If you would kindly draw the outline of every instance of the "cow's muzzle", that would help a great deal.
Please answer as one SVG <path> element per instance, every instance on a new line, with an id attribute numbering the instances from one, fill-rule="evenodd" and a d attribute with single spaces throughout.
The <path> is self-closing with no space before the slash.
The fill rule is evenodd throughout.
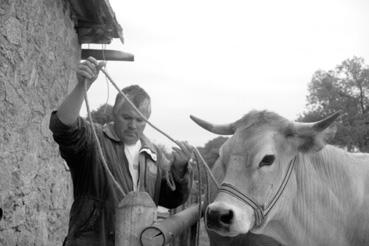
<path id="1" fill-rule="evenodd" d="M 219 204 L 212 204 L 210 205 L 209 205 L 206 211 L 205 218 L 207 228 L 211 230 L 216 230 L 229 231 L 229 230 L 234 218 L 234 213 L 232 209 L 226 207 L 226 206 Z"/>

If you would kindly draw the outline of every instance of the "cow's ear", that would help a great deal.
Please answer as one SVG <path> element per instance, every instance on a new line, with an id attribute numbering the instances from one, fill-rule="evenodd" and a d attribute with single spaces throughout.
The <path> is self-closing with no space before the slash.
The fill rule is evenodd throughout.
<path id="1" fill-rule="evenodd" d="M 333 127 L 329 127 L 324 130 L 320 132 L 311 131 L 310 133 L 306 133 L 297 134 L 298 141 L 298 150 L 302 152 L 315 152 L 319 151 L 326 145 L 327 141 L 328 141 L 334 137 L 336 130 L 336 126 L 331 126 Z"/>
<path id="2" fill-rule="evenodd" d="M 321 150 L 325 145 L 328 140 L 333 138 L 336 132 L 336 126 L 332 124 L 339 115 L 339 112 L 337 112 L 320 121 L 313 123 L 297 123 L 293 124 L 292 129 L 288 132 L 290 132 L 289 136 L 292 141 L 293 139 L 293 144 L 296 146 L 298 151 L 305 152 L 315 152 Z"/>

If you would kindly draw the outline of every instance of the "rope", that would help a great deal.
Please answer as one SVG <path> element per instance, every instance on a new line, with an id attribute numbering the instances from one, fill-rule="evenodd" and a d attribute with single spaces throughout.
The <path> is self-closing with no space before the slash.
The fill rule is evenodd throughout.
<path id="1" fill-rule="evenodd" d="M 125 99 L 143 120 L 153 128 L 160 133 L 166 137 L 171 141 L 181 148 L 180 144 L 170 136 L 166 133 L 151 123 L 140 111 L 126 95 L 121 91 L 117 85 L 103 67 L 101 70 L 104 74 L 109 80 L 114 87 Z M 216 179 L 212 173 L 209 167 L 199 151 L 195 146 L 194 150 L 196 154 L 200 159 L 202 163 L 205 167 L 215 185 L 216 185 L 218 189 L 220 187 Z"/>
<path id="2" fill-rule="evenodd" d="M 207 187 L 209 184 L 207 176 L 209 175 L 216 186 L 219 190 L 220 186 L 208 165 L 199 151 L 195 146 L 194 149 L 197 161 L 198 177 L 199 181 L 198 186 L 198 199 L 199 205 L 198 218 L 196 226 L 196 237 L 195 242 L 196 246 L 199 246 L 200 236 L 201 214 L 202 210 L 201 193 L 202 181 L 201 176 L 201 168 L 198 159 L 200 159 L 202 164 L 206 169 L 206 173 Z M 111 83 L 114 87 L 125 99 L 143 120 L 153 128 L 181 148 L 180 144 L 169 135 L 151 123 L 140 111 L 127 96 L 123 93 L 103 67 L 101 70 Z M 169 186 L 173 189 L 175 186 L 174 182 L 168 182 Z M 209 202 L 209 198 L 210 196 L 208 187 L 207 188 L 207 202 Z M 167 176 L 167 181 L 171 180 Z"/>
<path id="3" fill-rule="evenodd" d="M 107 78 L 106 77 L 105 75 L 106 86 L 107 88 L 107 98 L 105 103 L 104 114 L 105 114 L 107 110 L 107 106 L 109 99 L 110 95 L 110 91 L 109 82 Z M 105 54 L 106 44 L 102 44 L 102 52 L 103 60 L 107 65 Z"/>
<path id="4" fill-rule="evenodd" d="M 86 105 L 88 116 L 89 121 L 91 126 L 94 137 L 96 141 L 97 147 L 104 167 L 108 175 L 111 179 L 118 190 L 119 190 L 123 197 L 125 197 L 126 193 L 124 192 L 122 188 L 116 180 L 110 170 L 107 164 L 106 160 L 104 156 L 100 142 L 97 135 L 95 127 L 93 122 L 88 99 L 87 94 L 87 82 L 85 79 L 84 86 L 84 93 L 85 93 L 84 97 Z"/>
<path id="5" fill-rule="evenodd" d="M 202 178 L 202 174 L 201 167 L 198 160 L 200 159 L 202 163 L 206 170 L 205 172 L 207 185 L 206 190 L 206 198 L 209 203 L 209 187 L 208 174 L 218 189 L 220 188 L 219 184 L 213 174 L 208 165 L 199 151 L 195 146 L 193 150 L 194 151 L 197 161 L 196 161 L 198 173 L 198 200 L 199 204 L 198 213 L 198 218 L 196 226 L 196 245 L 199 245 L 200 235 L 200 226 L 202 207 L 201 196 Z M 114 184 L 122 194 L 124 198 L 126 194 L 123 190 L 110 171 L 105 159 L 103 153 L 100 143 L 95 130 L 91 114 L 87 96 L 87 84 L 85 81 L 85 99 L 88 116 L 97 145 L 100 155 L 102 159 L 103 165 Z M 171 141 L 181 148 L 181 145 L 169 135 L 151 123 L 132 102 L 120 89 L 107 72 L 103 67 L 101 70 L 114 87 L 125 99 L 141 118 L 148 124 L 157 131 L 166 137 Z M 175 185 L 172 179 L 168 184 L 173 189 L 175 189 Z"/>
<path id="6" fill-rule="evenodd" d="M 105 70 L 104 68 L 101 68 L 101 70 L 109 80 L 111 83 L 115 88 L 127 101 L 130 105 L 138 114 L 144 121 L 157 131 L 166 137 L 180 147 L 179 143 L 163 131 L 161 130 L 150 122 L 148 120 L 133 103 L 119 88 L 109 75 Z"/>
<path id="7" fill-rule="evenodd" d="M 212 180 L 218 189 L 220 188 L 220 186 L 214 175 L 209 167 L 207 163 L 199 151 L 195 146 L 194 149 L 194 150 L 197 156 L 197 158 L 199 158 L 203 164 L 203 165 L 206 169 L 208 175 L 209 174 Z"/>
<path id="8" fill-rule="evenodd" d="M 198 217 L 196 225 L 196 233 L 195 246 L 199 246 L 200 240 L 200 236 L 201 232 L 200 231 L 201 227 L 202 207 L 202 203 L 201 194 L 202 196 L 201 187 L 203 186 L 202 182 L 203 172 L 201 171 L 201 167 L 199 164 L 199 160 L 200 158 L 202 163 L 206 163 L 202 166 L 208 167 L 207 163 L 205 161 L 202 156 L 199 152 L 197 148 L 196 148 L 194 152 L 196 160 L 198 173 L 198 199 L 197 199 L 199 203 L 198 213 Z M 207 168 L 205 171 L 205 176 L 204 176 L 206 184 L 205 189 L 205 196 L 204 207 L 210 200 L 210 191 L 209 187 L 210 185 L 208 176 L 209 172 Z M 210 170 L 210 174 L 212 175 L 212 173 Z"/>
<path id="9" fill-rule="evenodd" d="M 198 199 L 197 199 L 199 204 L 198 209 L 198 218 L 196 226 L 196 246 L 200 245 L 199 244 L 200 228 L 201 217 L 202 205 L 201 198 L 202 176 L 201 167 L 197 160 L 197 164 L 198 176 Z"/>

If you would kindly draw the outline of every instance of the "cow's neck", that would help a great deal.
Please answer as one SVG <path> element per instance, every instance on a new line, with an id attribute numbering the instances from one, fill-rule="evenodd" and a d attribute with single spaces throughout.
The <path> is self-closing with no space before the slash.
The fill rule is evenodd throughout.
<path id="1" fill-rule="evenodd" d="M 270 222 L 269 230 L 271 235 L 288 245 L 353 245 L 353 237 L 357 236 L 355 231 L 355 217 L 369 221 L 368 213 L 358 214 L 354 211 L 360 211 L 363 206 L 369 206 L 364 201 L 365 193 L 369 196 L 365 190 L 365 181 L 368 176 L 369 160 L 369 156 L 358 158 L 351 154 L 331 146 L 327 146 L 321 151 L 315 154 L 302 154 L 298 156 L 298 161 L 290 185 L 293 185 L 294 195 L 290 202 L 282 212 L 280 217 Z M 369 230 L 369 224 L 364 224 L 364 230 Z"/>

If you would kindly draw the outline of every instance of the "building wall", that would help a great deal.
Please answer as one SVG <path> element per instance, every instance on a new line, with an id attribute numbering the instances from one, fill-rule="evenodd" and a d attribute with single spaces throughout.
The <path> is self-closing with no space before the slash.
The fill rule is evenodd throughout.
<path id="1" fill-rule="evenodd" d="M 71 15 L 70 6 L 68 0 L 0 0 L 0 7 L 0 185 L 0 207 L 4 212 L 4 216 L 0 223 L 0 245 L 61 245 L 66 233 L 71 202 L 72 190 L 69 173 L 65 169 L 63 162 L 59 155 L 57 146 L 53 141 L 48 126 L 50 114 L 57 106 L 76 81 L 75 72 L 71 69 L 79 62 L 80 50 Z"/>

